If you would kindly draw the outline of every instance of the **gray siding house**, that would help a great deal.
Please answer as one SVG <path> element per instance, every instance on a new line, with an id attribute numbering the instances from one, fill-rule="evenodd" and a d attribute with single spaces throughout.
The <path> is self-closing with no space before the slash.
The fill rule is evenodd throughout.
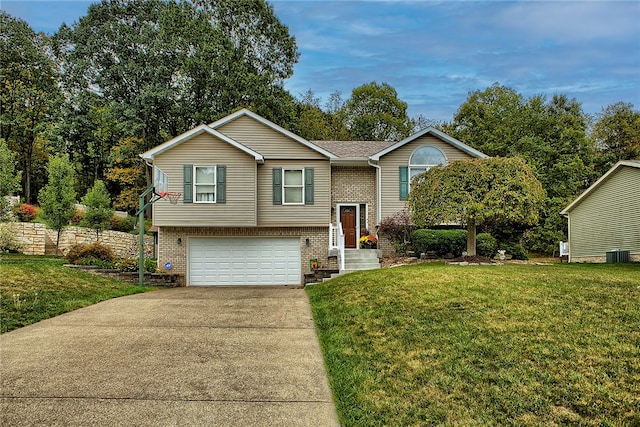
<path id="1" fill-rule="evenodd" d="M 634 160 L 628 160 L 619 162 L 561 212 L 568 218 L 569 234 L 569 262 L 606 262 L 606 252 L 614 250 L 629 251 L 631 261 L 640 262 L 640 161 Z"/>

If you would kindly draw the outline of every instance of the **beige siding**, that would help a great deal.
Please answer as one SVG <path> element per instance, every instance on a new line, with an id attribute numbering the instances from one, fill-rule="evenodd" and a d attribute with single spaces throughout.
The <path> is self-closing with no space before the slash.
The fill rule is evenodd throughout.
<path id="1" fill-rule="evenodd" d="M 169 191 L 183 192 L 183 164 L 189 164 L 201 166 L 227 165 L 226 204 L 183 203 L 182 196 L 177 205 L 171 205 L 168 201 L 160 200 L 153 205 L 154 224 L 160 226 L 255 226 L 257 221 L 256 208 L 256 162 L 254 158 L 227 143 L 207 134 L 201 134 L 157 156 L 153 163 L 167 174 L 169 179 Z"/>
<path id="2" fill-rule="evenodd" d="M 272 160 L 258 166 L 258 226 L 264 227 L 269 226 L 281 226 L 285 227 L 300 226 L 328 226 L 330 219 L 330 185 L 331 181 L 329 161 L 295 160 Z M 273 205 L 272 168 L 303 168 L 310 167 L 314 168 L 314 205 Z"/>
<path id="3" fill-rule="evenodd" d="M 640 254 L 640 169 L 622 166 L 600 185 L 569 213 L 570 235 L 570 255 L 572 260 L 582 257 L 604 257 L 607 251 L 614 249 L 629 250 L 631 254 Z"/>
<path id="4" fill-rule="evenodd" d="M 381 198 L 382 211 L 381 213 L 382 219 L 395 213 L 405 208 L 405 201 L 401 201 L 399 197 L 399 166 L 408 166 L 409 159 L 414 150 L 424 145 L 431 145 L 441 150 L 449 162 L 454 160 L 469 159 L 470 155 L 430 135 L 426 135 L 399 148 L 384 156 L 380 159 L 382 188 Z"/>
<path id="5" fill-rule="evenodd" d="M 259 152 L 266 159 L 326 159 L 326 157 L 314 150 L 272 129 L 250 117 L 243 116 L 216 129 L 220 132 L 239 142 L 253 150 Z"/>

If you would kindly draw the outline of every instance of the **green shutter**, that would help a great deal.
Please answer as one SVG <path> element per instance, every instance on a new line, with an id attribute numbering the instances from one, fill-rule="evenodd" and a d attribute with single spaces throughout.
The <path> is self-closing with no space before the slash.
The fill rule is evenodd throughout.
<path id="1" fill-rule="evenodd" d="M 314 168 L 304 168 L 305 178 L 305 204 L 310 205 L 314 204 Z"/>
<path id="2" fill-rule="evenodd" d="M 222 204 L 226 203 L 226 165 L 218 165 L 216 173 L 216 192 L 217 190 L 216 198 L 216 202 Z"/>
<path id="3" fill-rule="evenodd" d="M 273 190 L 273 205 L 282 205 L 282 168 L 273 168 L 272 170 L 273 180 L 272 178 Z"/>
<path id="4" fill-rule="evenodd" d="M 193 173 L 193 165 L 183 165 L 183 203 L 193 203 L 193 181 L 192 177 Z"/>
<path id="5" fill-rule="evenodd" d="M 399 166 L 399 181 L 400 185 L 399 192 L 399 196 L 400 200 L 406 201 L 409 189 L 408 174 L 408 167 L 404 166 Z"/>

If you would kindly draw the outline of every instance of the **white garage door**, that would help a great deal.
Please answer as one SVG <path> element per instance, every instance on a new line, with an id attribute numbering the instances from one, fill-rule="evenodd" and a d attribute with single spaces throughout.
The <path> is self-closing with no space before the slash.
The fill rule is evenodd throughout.
<path id="1" fill-rule="evenodd" d="M 189 238 L 189 285 L 300 285 L 301 279 L 300 238 L 288 238 L 252 237 L 250 238 Z"/>

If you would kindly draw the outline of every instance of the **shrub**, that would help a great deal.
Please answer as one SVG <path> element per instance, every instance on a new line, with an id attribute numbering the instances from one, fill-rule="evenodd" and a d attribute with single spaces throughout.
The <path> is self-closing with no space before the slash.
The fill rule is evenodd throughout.
<path id="1" fill-rule="evenodd" d="M 14 253 L 21 252 L 22 248 L 22 244 L 17 240 L 17 232 L 16 227 L 14 223 L 4 223 L 0 225 L 0 252 L 12 252 Z"/>
<path id="2" fill-rule="evenodd" d="M 109 229 L 116 231 L 126 232 L 128 233 L 133 231 L 133 226 L 135 221 L 135 217 L 129 216 L 123 218 L 118 216 L 112 216 L 110 220 L 110 224 Z"/>
<path id="3" fill-rule="evenodd" d="M 32 205 L 23 203 L 16 205 L 13 209 L 13 213 L 16 218 L 20 222 L 30 222 L 36 219 L 37 213 L 37 208 Z"/>
<path id="4" fill-rule="evenodd" d="M 112 262 L 114 259 L 114 254 L 110 248 L 98 242 L 90 244 L 79 244 L 72 247 L 67 254 L 66 257 L 72 264 L 79 264 L 83 258 L 93 258 L 108 262 Z"/>
<path id="5" fill-rule="evenodd" d="M 133 272 L 138 271 L 139 263 L 139 259 L 129 259 L 121 258 L 114 262 L 114 268 L 118 269 L 125 272 Z M 145 258 L 144 262 L 144 266 L 145 270 L 152 273 L 156 272 L 156 260 L 149 258 Z"/>
<path id="6" fill-rule="evenodd" d="M 82 211 L 76 210 L 76 211 L 73 218 L 71 220 L 71 224 L 77 226 L 79 225 L 83 218 L 84 212 Z"/>
<path id="7" fill-rule="evenodd" d="M 496 255 L 498 247 L 497 241 L 491 234 L 487 233 L 481 233 L 476 235 L 476 251 L 479 256 L 487 257 L 492 258 Z"/>
<path id="8" fill-rule="evenodd" d="M 80 258 L 76 264 L 83 265 L 89 265 L 96 266 L 104 268 L 113 268 L 113 263 L 109 261 L 102 260 L 97 258 L 88 257 L 88 258 Z"/>
<path id="9" fill-rule="evenodd" d="M 446 255 L 460 256 L 466 248 L 467 235 L 465 230 L 442 230 L 420 229 L 412 232 L 412 243 L 414 251 L 418 254 L 430 251 L 434 251 L 437 256 L 448 256 Z"/>
<path id="10" fill-rule="evenodd" d="M 500 249 L 506 250 L 506 253 L 511 255 L 512 259 L 521 260 L 527 260 L 529 259 L 524 248 L 521 243 L 515 242 L 508 242 L 506 243 L 500 243 Z"/>
<path id="11" fill-rule="evenodd" d="M 378 234 L 383 236 L 396 243 L 403 244 L 411 237 L 411 233 L 415 230 L 415 226 L 412 225 L 410 216 L 407 210 L 403 209 L 390 216 L 384 218 L 380 223 Z"/>

